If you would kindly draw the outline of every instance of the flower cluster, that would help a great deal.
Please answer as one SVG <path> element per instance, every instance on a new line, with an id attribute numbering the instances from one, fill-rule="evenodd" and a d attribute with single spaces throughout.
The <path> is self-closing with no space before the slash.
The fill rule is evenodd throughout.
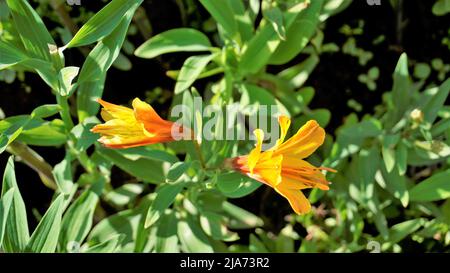
<path id="1" fill-rule="evenodd" d="M 281 134 L 275 145 L 266 151 L 262 151 L 264 133 L 260 128 L 254 131 L 257 142 L 254 149 L 248 154 L 225 160 L 225 165 L 254 179 L 271 187 L 277 192 L 288 200 L 293 210 L 298 214 L 304 214 L 310 211 L 311 205 L 301 190 L 311 188 L 317 188 L 323 190 L 329 190 L 329 183 L 322 171 L 329 171 L 334 172 L 334 170 L 323 167 L 316 167 L 304 160 L 314 152 L 318 147 L 322 145 L 325 137 L 325 132 L 315 120 L 310 120 L 303 126 L 292 137 L 285 141 L 291 121 L 287 116 L 279 116 L 278 121 L 280 126 Z M 91 131 L 102 135 L 99 141 L 108 148 L 126 148 L 158 143 L 174 141 L 173 132 L 182 133 L 190 129 L 176 123 L 162 119 L 150 105 L 136 98 L 132 102 L 133 109 L 112 104 L 99 99 L 98 101 L 103 107 L 101 114 L 106 123 L 95 126 Z"/>

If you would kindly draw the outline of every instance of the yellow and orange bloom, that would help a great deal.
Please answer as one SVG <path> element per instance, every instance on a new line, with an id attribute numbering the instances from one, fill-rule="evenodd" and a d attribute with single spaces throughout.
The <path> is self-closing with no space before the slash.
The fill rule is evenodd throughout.
<path id="1" fill-rule="evenodd" d="M 162 119 L 149 104 L 142 101 L 138 98 L 135 98 L 132 103 L 133 109 L 109 103 L 100 99 L 96 100 L 103 106 L 101 113 L 102 118 L 105 120 L 105 123 L 97 125 L 91 129 L 92 132 L 101 134 L 100 142 L 107 147 L 112 148 L 127 148 L 146 145 L 150 144 L 174 141 L 174 134 L 183 134 L 184 127 L 176 123 Z"/>
<path id="2" fill-rule="evenodd" d="M 290 119 L 285 116 L 280 116 L 278 120 L 281 128 L 281 134 L 274 147 L 262 152 L 262 147 L 264 136 L 263 130 L 257 129 L 254 131 L 257 141 L 254 149 L 247 155 L 234 158 L 230 163 L 233 168 L 254 179 L 271 187 L 288 200 L 294 211 L 298 214 L 304 214 L 310 211 L 311 207 L 310 203 L 301 190 L 311 188 L 318 188 L 322 190 L 329 190 L 329 184 L 321 170 L 335 171 L 331 169 L 322 167 L 316 167 L 307 162 L 303 159 L 311 155 L 318 147 L 322 145 L 325 137 L 325 132 L 316 121 L 312 120 L 308 121 L 304 126 L 300 128 L 296 134 L 286 141 L 284 141 L 290 124 Z"/>

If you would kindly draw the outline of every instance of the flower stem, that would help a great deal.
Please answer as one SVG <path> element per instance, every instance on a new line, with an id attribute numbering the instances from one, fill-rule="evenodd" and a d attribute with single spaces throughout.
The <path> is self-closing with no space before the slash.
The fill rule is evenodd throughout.
<path id="1" fill-rule="evenodd" d="M 27 165 L 38 173 L 44 185 L 49 188 L 53 190 L 57 190 L 57 185 L 53 177 L 52 171 L 52 167 L 37 153 L 26 145 L 17 141 L 13 141 L 7 148 L 7 151 L 12 154 L 18 157 Z"/>
<path id="2" fill-rule="evenodd" d="M 193 141 L 196 152 L 201 165 L 202 169 L 206 169 L 206 163 L 203 156 L 201 149 L 201 147 L 198 141 L 194 138 Z"/>
<path id="3" fill-rule="evenodd" d="M 70 110 L 67 98 L 59 95 L 59 94 L 56 95 L 57 101 L 57 102 L 61 107 L 62 109 L 60 113 L 62 119 L 68 132 L 69 131 L 74 127 L 74 124 L 71 117 Z"/>

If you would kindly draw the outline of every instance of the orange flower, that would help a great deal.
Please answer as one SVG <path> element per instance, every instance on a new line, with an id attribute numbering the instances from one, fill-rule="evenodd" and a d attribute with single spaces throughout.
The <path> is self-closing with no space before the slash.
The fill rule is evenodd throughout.
<path id="1" fill-rule="evenodd" d="M 138 98 L 135 98 L 132 103 L 133 109 L 106 102 L 100 99 L 97 100 L 103 107 L 101 114 L 106 123 L 97 125 L 91 129 L 92 132 L 101 134 L 103 136 L 98 140 L 107 147 L 112 148 L 126 148 L 146 145 L 155 143 L 168 142 L 175 140 L 172 133 L 183 134 L 183 127 L 173 122 L 162 119 L 154 110 L 150 105 L 142 101 Z"/>
<path id="2" fill-rule="evenodd" d="M 325 132 L 316 121 L 312 120 L 308 121 L 304 126 L 300 128 L 296 134 L 288 140 L 284 141 L 286 135 L 290 124 L 290 119 L 285 116 L 280 116 L 278 120 L 281 128 L 281 135 L 274 146 L 268 150 L 261 152 L 264 135 L 263 130 L 257 129 L 254 132 L 257 139 L 256 147 L 247 155 L 237 157 L 231 160 L 231 166 L 235 169 L 254 179 L 263 183 L 273 188 L 280 194 L 288 200 L 294 211 L 298 214 L 304 214 L 310 211 L 311 207 L 310 202 L 300 190 L 310 188 L 318 188 L 324 190 L 329 190 L 328 182 L 321 171 L 325 170 L 334 172 L 334 170 L 322 167 L 316 167 L 303 160 L 314 152 L 323 143 L 325 136 Z"/>

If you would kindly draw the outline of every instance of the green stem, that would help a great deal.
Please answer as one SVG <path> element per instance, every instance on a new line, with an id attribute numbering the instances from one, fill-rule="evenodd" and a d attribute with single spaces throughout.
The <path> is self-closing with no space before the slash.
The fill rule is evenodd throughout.
<path id="1" fill-rule="evenodd" d="M 52 166 L 45 161 L 40 155 L 30 148 L 25 144 L 15 141 L 7 147 L 7 151 L 12 154 L 18 157 L 27 165 L 38 173 L 44 185 L 49 188 L 53 190 L 57 190 L 57 185 L 53 177 L 52 170 Z"/>
<path id="2" fill-rule="evenodd" d="M 67 98 L 59 95 L 59 94 L 56 95 L 57 101 L 57 102 L 61 107 L 62 109 L 60 113 L 62 119 L 68 132 L 69 131 L 74 127 L 74 124 L 71 117 L 70 110 Z"/>
<path id="3" fill-rule="evenodd" d="M 193 141 L 196 152 L 202 168 L 203 169 L 205 170 L 206 168 L 206 163 L 203 156 L 201 149 L 201 147 L 197 140 L 194 137 Z"/>

